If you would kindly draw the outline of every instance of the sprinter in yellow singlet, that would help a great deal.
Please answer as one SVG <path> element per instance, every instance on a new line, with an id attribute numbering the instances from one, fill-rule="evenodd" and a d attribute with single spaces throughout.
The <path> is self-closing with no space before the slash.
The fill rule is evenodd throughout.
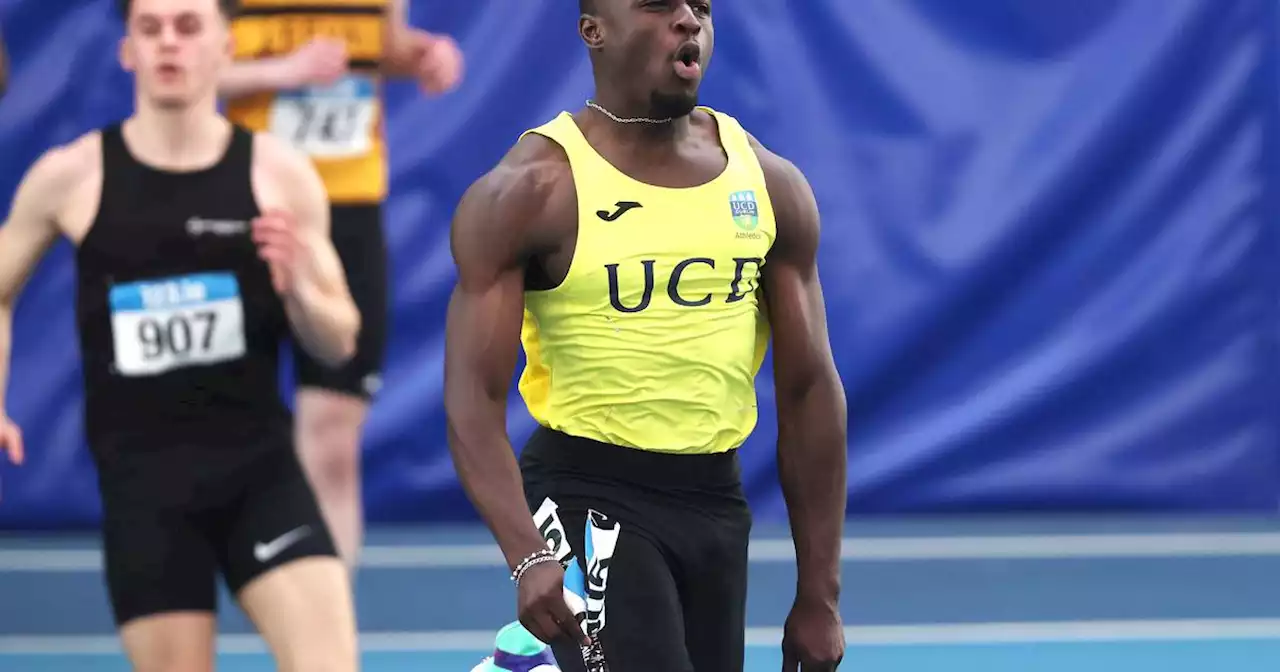
<path id="1" fill-rule="evenodd" d="M 812 189 L 798 168 L 763 147 L 728 114 L 697 106 L 697 91 L 714 46 L 710 0 L 583 0 L 579 31 L 594 64 L 595 94 L 586 107 L 525 133 L 499 165 L 469 188 L 456 213 L 451 242 L 459 276 L 448 313 L 445 393 L 452 453 L 462 483 L 501 547 L 517 585 L 519 621 L 550 643 L 563 670 L 740 672 L 743 668 L 748 535 L 752 520 L 740 485 L 737 451 L 757 423 L 755 377 L 772 335 L 779 431 L 777 455 L 798 557 L 798 592 L 784 631 L 785 670 L 835 670 L 844 647 L 838 606 L 840 542 L 846 495 L 846 405 L 829 344 L 816 260 L 820 220 Z M 505 427 L 507 394 L 521 342 L 528 360 L 518 387 L 538 427 L 516 463 Z M 562 582 L 585 575 L 582 599 L 564 596 Z M 595 654 L 578 646 L 599 646 L 606 667 L 582 662 Z"/>
<path id="2" fill-rule="evenodd" d="M 381 92 L 383 76 L 412 77 L 430 94 L 451 90 L 461 75 L 461 54 L 452 39 L 408 27 L 405 0 L 243 0 L 233 27 L 237 61 L 221 80 L 220 93 L 229 100 L 229 118 L 245 127 L 279 136 L 312 157 L 324 181 L 332 208 L 332 235 L 363 321 L 356 356 L 341 368 L 329 368 L 295 347 L 295 370 L 299 389 L 296 406 L 296 438 L 300 456 L 344 560 L 354 567 L 364 537 L 360 487 L 360 437 L 368 406 L 379 386 L 388 315 L 387 254 L 383 236 L 381 207 L 389 186 Z"/>

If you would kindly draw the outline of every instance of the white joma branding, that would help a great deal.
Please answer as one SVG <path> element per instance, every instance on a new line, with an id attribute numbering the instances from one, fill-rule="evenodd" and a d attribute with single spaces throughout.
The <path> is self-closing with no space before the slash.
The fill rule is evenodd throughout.
<path id="1" fill-rule="evenodd" d="M 277 556 L 286 549 L 311 533 L 310 526 L 303 526 L 294 529 L 266 543 L 260 542 L 255 544 L 253 551 L 256 560 L 265 563 Z"/>
<path id="2" fill-rule="evenodd" d="M 206 233 L 219 236 L 228 236 L 244 234 L 248 229 L 248 223 L 240 220 L 225 220 L 205 219 L 197 217 L 192 217 L 187 222 L 188 233 L 193 236 L 198 236 Z"/>

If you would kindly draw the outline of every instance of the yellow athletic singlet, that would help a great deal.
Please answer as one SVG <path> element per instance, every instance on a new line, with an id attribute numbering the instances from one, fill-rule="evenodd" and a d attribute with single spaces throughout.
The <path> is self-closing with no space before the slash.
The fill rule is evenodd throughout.
<path id="1" fill-rule="evenodd" d="M 541 134 L 565 148 L 574 178 L 578 203 L 577 243 L 565 281 L 553 290 L 526 292 L 522 340 L 528 361 L 518 386 L 532 416 L 544 426 L 569 434 L 623 446 L 659 452 L 714 453 L 737 448 L 756 426 L 757 412 L 754 382 L 768 345 L 769 331 L 758 289 L 761 269 L 777 232 L 762 170 L 743 128 L 729 115 L 702 108 L 716 117 L 728 167 L 711 182 L 692 188 L 663 188 L 635 181 L 610 165 L 591 147 L 568 112 L 527 133 Z"/>
<path id="2" fill-rule="evenodd" d="M 287 55 L 320 35 L 345 40 L 350 60 L 350 74 L 332 86 L 254 95 L 228 103 L 228 118 L 254 131 L 270 131 L 312 156 L 326 185 L 331 202 L 347 204 L 378 203 L 386 196 L 388 179 L 380 97 L 381 81 L 378 68 L 384 49 L 384 32 L 390 0 L 243 0 L 233 27 L 237 59 L 251 59 Z"/>

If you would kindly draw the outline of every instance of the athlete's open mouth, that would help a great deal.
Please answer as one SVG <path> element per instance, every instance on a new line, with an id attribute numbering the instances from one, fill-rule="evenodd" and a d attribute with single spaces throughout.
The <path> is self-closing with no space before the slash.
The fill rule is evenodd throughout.
<path id="1" fill-rule="evenodd" d="M 677 76 L 686 80 L 697 80 L 701 73 L 700 59 L 701 49 L 699 44 L 691 41 L 681 45 L 675 53 L 674 71 Z"/>
<path id="2" fill-rule="evenodd" d="M 691 41 L 683 44 L 677 49 L 675 59 L 686 66 L 692 66 L 698 63 L 700 59 L 701 51 L 700 45 L 696 42 Z"/>

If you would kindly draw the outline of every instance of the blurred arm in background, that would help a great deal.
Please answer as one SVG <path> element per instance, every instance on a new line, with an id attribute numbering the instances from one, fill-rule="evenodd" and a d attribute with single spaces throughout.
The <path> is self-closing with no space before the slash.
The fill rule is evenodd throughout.
<path id="1" fill-rule="evenodd" d="M 407 0 L 392 0 L 387 33 L 384 39 L 386 50 L 382 63 L 382 72 L 388 76 L 415 79 L 423 90 L 429 93 L 438 94 L 451 90 L 461 78 L 463 66 L 463 58 L 457 43 L 449 36 L 435 34 L 410 26 L 408 21 Z"/>
<path id="2" fill-rule="evenodd" d="M 44 154 L 28 171 L 17 188 L 8 217 L 0 229 L 0 453 L 8 452 L 12 463 L 22 464 L 24 449 L 20 430 L 7 416 L 5 401 L 11 348 L 13 310 L 19 295 L 34 270 L 61 233 L 59 219 L 70 194 L 76 193 L 77 187 L 90 182 L 90 174 L 101 166 L 94 155 L 98 147 L 96 140 L 82 139 L 64 147 L 55 147 Z"/>
<path id="3" fill-rule="evenodd" d="M 774 374 L 778 421 L 777 460 L 781 484 L 788 511 L 796 553 L 798 578 L 795 602 L 784 626 L 784 670 L 833 669 L 843 656 L 844 644 L 839 612 L 841 538 L 846 507 L 847 403 L 830 345 L 823 294 L 817 268 L 821 216 L 809 181 L 795 165 L 771 152 L 753 140 L 764 174 L 777 225 L 776 238 L 763 266 L 762 287 L 774 344 Z"/>
<path id="4" fill-rule="evenodd" d="M 355 354 L 357 336 L 361 328 L 361 316 L 351 295 L 343 267 L 331 239 L 330 211 L 324 185 L 314 166 L 303 154 L 268 135 L 260 137 L 255 145 L 255 180 L 260 176 L 276 186 L 283 208 L 270 208 L 254 221 L 253 237 L 271 270 L 273 283 L 283 302 L 286 314 L 300 345 L 315 358 L 337 368 Z"/>
<path id="5" fill-rule="evenodd" d="M 221 97 L 235 99 L 263 92 L 292 89 L 315 85 L 331 85 L 347 73 L 349 60 L 345 44 L 335 38 L 316 37 L 302 47 L 287 55 L 237 61 L 232 67 L 225 70 L 219 85 Z M 383 41 L 384 52 L 380 62 L 382 74 L 393 77 L 415 79 L 427 93 L 438 94 L 451 90 L 461 78 L 463 59 L 456 42 L 448 36 L 433 34 L 408 25 L 407 0 L 391 0 Z"/>

